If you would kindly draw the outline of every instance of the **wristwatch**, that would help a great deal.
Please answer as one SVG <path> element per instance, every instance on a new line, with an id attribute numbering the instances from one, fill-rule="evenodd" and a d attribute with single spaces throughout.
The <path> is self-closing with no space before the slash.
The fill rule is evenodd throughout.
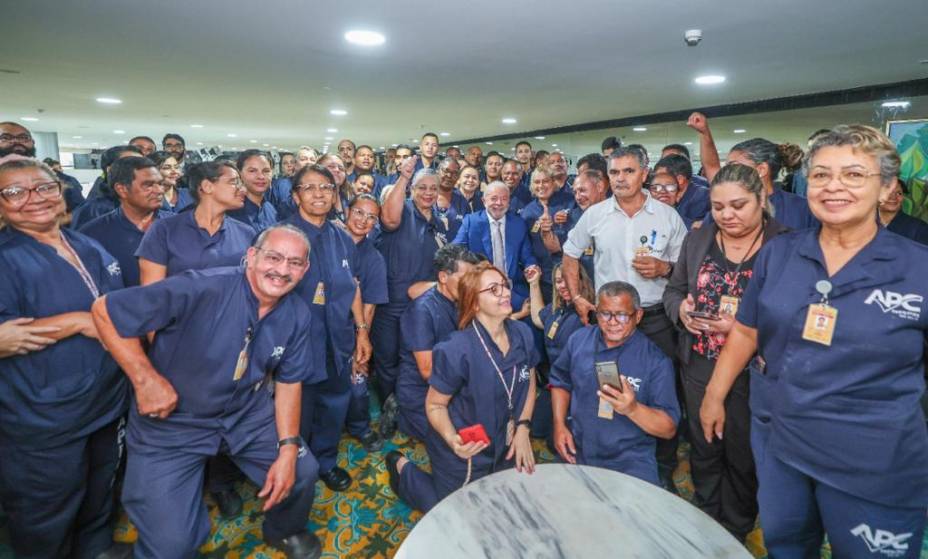
<path id="1" fill-rule="evenodd" d="M 529 428 L 530 430 L 531 426 L 531 420 L 529 419 L 522 419 L 516 422 L 516 428 L 523 425 Z"/>
<path id="2" fill-rule="evenodd" d="M 298 447 L 298 457 L 303 457 L 306 453 L 306 448 L 300 436 L 294 436 L 279 440 L 277 444 L 279 451 L 283 446 L 290 445 L 294 445 Z"/>
<path id="3" fill-rule="evenodd" d="M 368 330 L 369 332 L 370 327 L 367 323 L 361 323 L 355 325 L 356 330 Z"/>

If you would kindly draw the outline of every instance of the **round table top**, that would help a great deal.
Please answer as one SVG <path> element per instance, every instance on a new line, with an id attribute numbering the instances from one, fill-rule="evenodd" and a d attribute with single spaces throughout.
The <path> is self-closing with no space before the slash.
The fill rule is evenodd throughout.
<path id="1" fill-rule="evenodd" d="M 532 475 L 521 474 L 511 469 L 482 478 L 449 495 L 420 520 L 396 553 L 395 559 L 439 558 L 444 559 L 473 559 L 482 557 L 496 559 L 602 557 L 689 558 L 751 558 L 746 548 L 710 517 L 683 499 L 647 482 L 606 469 L 563 464 L 538 465 Z"/>

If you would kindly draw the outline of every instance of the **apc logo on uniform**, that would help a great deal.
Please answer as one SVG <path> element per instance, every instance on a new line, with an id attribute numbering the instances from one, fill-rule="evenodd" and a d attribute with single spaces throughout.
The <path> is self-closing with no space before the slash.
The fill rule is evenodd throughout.
<path id="1" fill-rule="evenodd" d="M 273 349 L 271 356 L 272 359 L 278 358 L 282 357 L 285 350 L 286 349 L 282 346 L 275 346 Z"/>
<path id="2" fill-rule="evenodd" d="M 915 294 L 902 294 L 890 291 L 885 291 L 878 289 L 874 289 L 864 302 L 869 305 L 877 304 L 884 313 L 891 313 L 902 318 L 913 320 L 919 320 L 921 311 L 921 304 L 925 298 L 921 295 Z"/>
<path id="3" fill-rule="evenodd" d="M 114 261 L 106 268 L 108 272 L 111 276 L 116 276 L 121 274 L 121 269 L 119 263 Z"/>
<path id="4" fill-rule="evenodd" d="M 874 532 L 869 525 L 863 523 L 850 530 L 853 536 L 862 538 L 871 553 L 879 553 L 888 557 L 901 557 L 909 550 L 909 544 L 905 542 L 913 535 L 912 533 L 894 534 L 885 530 L 878 529 Z"/>

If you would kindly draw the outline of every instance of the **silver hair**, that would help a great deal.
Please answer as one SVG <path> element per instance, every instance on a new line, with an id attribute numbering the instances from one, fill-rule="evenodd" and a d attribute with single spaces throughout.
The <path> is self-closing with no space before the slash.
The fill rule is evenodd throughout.
<path id="1" fill-rule="evenodd" d="M 881 184 L 887 185 L 898 175 L 901 164 L 901 160 L 894 144 L 889 138 L 876 128 L 859 124 L 839 125 L 816 137 L 803 162 L 803 174 L 807 176 L 811 161 L 820 149 L 831 146 L 837 147 L 850 146 L 855 150 L 876 158 L 880 169 Z"/>
<path id="2" fill-rule="evenodd" d="M 633 307 L 636 311 L 641 309 L 641 303 L 639 294 L 636 288 L 629 283 L 621 281 L 613 281 L 605 284 L 600 287 L 597 293 L 597 304 L 601 301 L 603 297 L 616 297 L 624 294 L 628 294 L 632 301 Z"/>
<path id="3" fill-rule="evenodd" d="M 411 184 L 411 188 L 415 188 L 421 180 L 427 177 L 434 177 L 440 180 L 439 173 L 433 169 L 425 167 L 415 173 L 412 179 Z"/>
<path id="4" fill-rule="evenodd" d="M 649 163 L 646 152 L 636 149 L 623 146 L 614 150 L 609 157 L 610 161 L 623 157 L 633 157 L 638 163 L 641 169 L 647 168 Z"/>
<path id="5" fill-rule="evenodd" d="M 269 234 L 275 231 L 283 231 L 297 236 L 306 246 L 306 253 L 308 257 L 311 248 L 311 244 L 305 233 L 295 226 L 288 224 L 276 224 L 266 229 L 257 236 L 252 245 L 254 248 L 261 249 L 263 246 Z"/>

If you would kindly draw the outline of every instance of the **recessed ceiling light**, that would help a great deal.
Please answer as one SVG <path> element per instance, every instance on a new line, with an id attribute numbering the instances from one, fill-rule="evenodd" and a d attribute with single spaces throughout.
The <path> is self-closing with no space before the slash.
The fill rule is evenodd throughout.
<path id="1" fill-rule="evenodd" d="M 392 146 L 390 147 L 398 147 L 399 144 L 395 143 L 390 145 Z"/>
<path id="2" fill-rule="evenodd" d="M 382 45 L 385 41 L 385 36 L 382 34 L 374 31 L 362 30 L 351 30 L 345 33 L 344 37 L 348 42 L 362 46 L 377 46 Z"/>
<path id="3" fill-rule="evenodd" d="M 237 134 L 233 133 L 228 133 L 226 137 L 233 138 L 237 137 Z"/>
<path id="4" fill-rule="evenodd" d="M 493 145 L 493 142 L 489 141 L 485 143 L 488 145 Z"/>
<path id="5" fill-rule="evenodd" d="M 272 146 L 272 149 L 279 149 L 278 146 L 274 145 L 276 146 Z"/>
<path id="6" fill-rule="evenodd" d="M 906 101 L 889 101 L 883 102 L 881 106 L 885 108 L 907 108 L 911 105 L 910 101 Z"/>
<path id="7" fill-rule="evenodd" d="M 377 149 L 383 150 L 386 148 L 383 146 L 381 146 Z"/>
<path id="8" fill-rule="evenodd" d="M 547 137 L 543 136 L 535 136 L 534 139 L 541 140 L 543 140 Z"/>
<path id="9" fill-rule="evenodd" d="M 125 131 L 123 130 L 113 130 L 113 133 L 116 134 L 125 134 Z"/>
<path id="10" fill-rule="evenodd" d="M 559 145 L 557 144 L 551 144 L 552 147 L 556 147 Z"/>
<path id="11" fill-rule="evenodd" d="M 440 132 L 439 135 L 443 137 L 447 137 L 450 136 L 450 133 L 446 132 Z"/>
<path id="12" fill-rule="evenodd" d="M 459 146 L 460 145 L 454 145 L 451 147 L 455 148 L 460 149 Z"/>
<path id="13" fill-rule="evenodd" d="M 25 117 L 21 117 L 21 120 L 29 122 L 35 122 L 39 120 L 38 118 L 34 117 L 27 117 L 23 116 Z"/>
<path id="14" fill-rule="evenodd" d="M 334 138 L 329 136 L 328 136 L 324 138 L 324 140 L 329 141 L 333 141 Z"/>
<path id="15" fill-rule="evenodd" d="M 262 143 L 263 147 L 268 147 L 271 145 L 267 143 L 263 143 L 263 145 Z"/>
<path id="16" fill-rule="evenodd" d="M 201 124 L 191 124 L 190 127 L 193 128 L 202 128 L 205 126 Z"/>
<path id="17" fill-rule="evenodd" d="M 504 124 L 515 124 L 517 123 L 517 119 L 510 117 L 506 117 L 500 121 Z"/>
<path id="18" fill-rule="evenodd" d="M 249 140 L 250 143 L 257 143 L 257 140 L 253 139 Z"/>
<path id="19" fill-rule="evenodd" d="M 199 145 L 203 145 L 203 142 L 198 142 L 195 144 Z"/>
<path id="20" fill-rule="evenodd" d="M 693 145 L 693 142 L 685 142 L 684 145 Z"/>
<path id="21" fill-rule="evenodd" d="M 733 133 L 738 134 L 742 134 L 746 132 L 746 129 L 735 129 L 734 128 Z"/>
<path id="22" fill-rule="evenodd" d="M 694 82 L 699 85 L 715 85 L 723 83 L 726 81 L 726 77 L 722 75 L 702 75 L 704 76 L 699 76 L 694 79 Z"/>
<path id="23" fill-rule="evenodd" d="M 96 101 L 102 104 L 121 104 L 122 102 L 120 99 L 107 97 L 98 97 L 100 98 L 96 98 Z"/>
<path id="24" fill-rule="evenodd" d="M 346 110 L 340 109 L 332 109 L 331 111 L 330 109 L 330 114 L 334 116 L 344 116 L 348 114 Z"/>
<path id="25" fill-rule="evenodd" d="M 80 136 L 72 136 L 72 139 L 81 139 L 84 137 Z"/>
<path id="26" fill-rule="evenodd" d="M 638 132 L 642 132 L 647 131 L 647 128 L 645 127 L 633 127 L 633 131 Z"/>
<path id="27" fill-rule="evenodd" d="M 339 129 L 335 128 L 327 128 L 326 131 L 328 133 L 337 133 Z"/>

